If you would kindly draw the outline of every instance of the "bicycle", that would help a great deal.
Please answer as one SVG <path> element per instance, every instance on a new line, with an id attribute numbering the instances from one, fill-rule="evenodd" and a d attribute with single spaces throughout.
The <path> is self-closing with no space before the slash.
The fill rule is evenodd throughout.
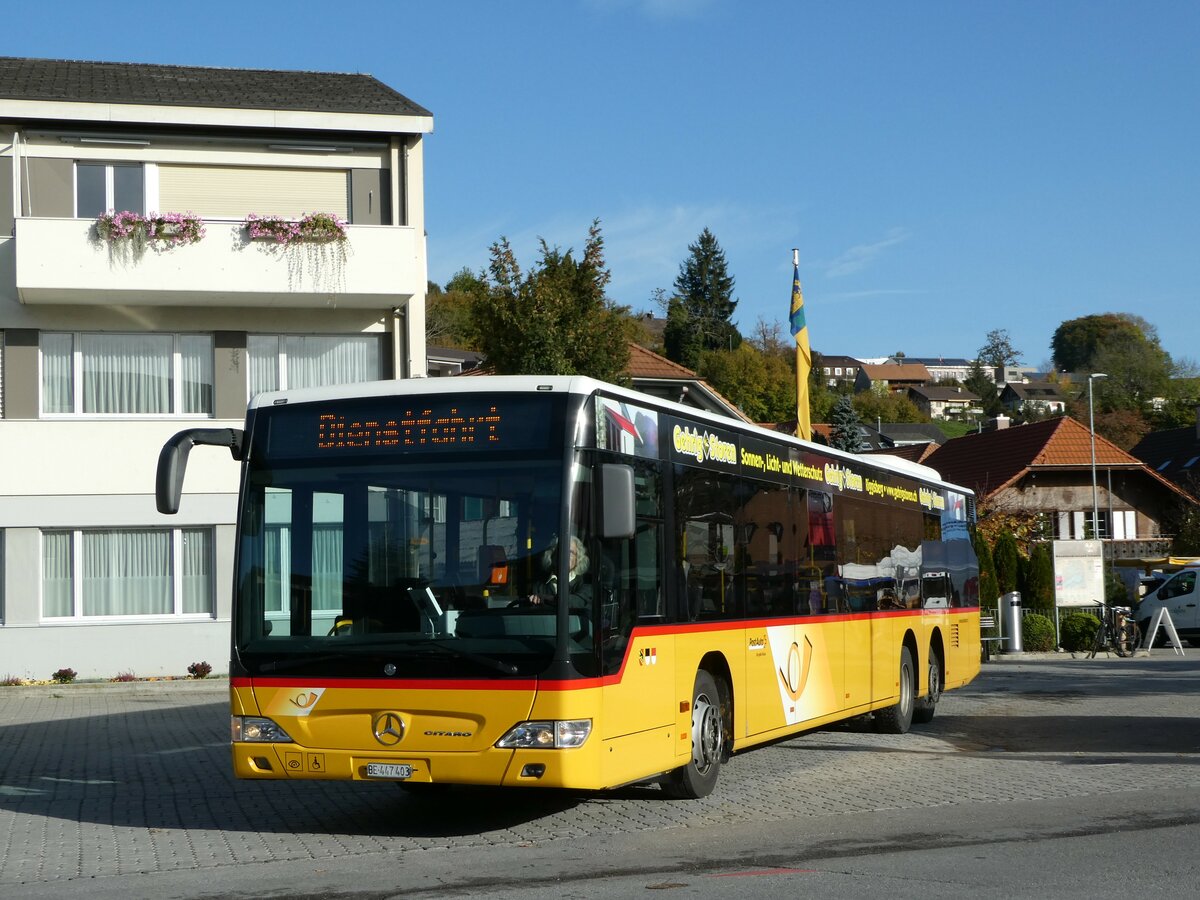
<path id="1" fill-rule="evenodd" d="M 1131 657 L 1141 644 L 1141 631 L 1129 607 L 1112 606 L 1103 608 L 1100 612 L 1100 623 L 1096 631 L 1093 645 L 1088 658 L 1094 658 L 1100 650 L 1112 650 L 1119 657 Z"/>

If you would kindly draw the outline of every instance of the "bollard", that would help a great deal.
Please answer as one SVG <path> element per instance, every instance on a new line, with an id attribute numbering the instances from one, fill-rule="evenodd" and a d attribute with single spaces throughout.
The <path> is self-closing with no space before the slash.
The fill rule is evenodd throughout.
<path id="1" fill-rule="evenodd" d="M 1005 653 L 1023 653 L 1022 636 L 1021 594 L 1015 591 L 1004 594 L 1000 599 L 1000 609 L 1003 639 L 1003 649 Z"/>

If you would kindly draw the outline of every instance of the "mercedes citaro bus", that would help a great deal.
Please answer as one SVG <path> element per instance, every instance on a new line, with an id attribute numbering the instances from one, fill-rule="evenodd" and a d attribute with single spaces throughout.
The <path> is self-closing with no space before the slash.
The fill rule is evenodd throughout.
<path id="1" fill-rule="evenodd" d="M 156 489 L 160 512 L 177 511 L 188 453 L 196 445 L 225 446 L 241 464 L 230 661 L 233 765 L 245 779 L 311 778 L 601 789 L 655 781 L 676 797 L 704 797 L 732 754 L 837 720 L 868 716 L 881 731 L 900 733 L 932 717 L 942 691 L 969 683 L 980 664 L 978 570 L 972 547 L 974 496 L 926 467 L 882 456 L 857 456 L 582 377 L 482 377 L 398 381 L 258 394 L 251 402 L 243 429 L 192 429 L 177 434 L 161 451 Z"/>

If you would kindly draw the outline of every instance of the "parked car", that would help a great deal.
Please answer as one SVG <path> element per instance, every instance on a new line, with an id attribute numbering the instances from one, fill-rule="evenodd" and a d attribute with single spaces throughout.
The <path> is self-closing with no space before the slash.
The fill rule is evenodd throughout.
<path id="1" fill-rule="evenodd" d="M 1200 566 L 1190 566 L 1171 575 L 1159 586 L 1145 595 L 1137 606 L 1135 614 L 1144 635 L 1148 631 L 1160 609 L 1167 609 L 1173 624 L 1180 637 L 1187 640 L 1194 646 L 1200 647 L 1200 592 L 1197 588 L 1197 577 L 1200 573 Z"/>

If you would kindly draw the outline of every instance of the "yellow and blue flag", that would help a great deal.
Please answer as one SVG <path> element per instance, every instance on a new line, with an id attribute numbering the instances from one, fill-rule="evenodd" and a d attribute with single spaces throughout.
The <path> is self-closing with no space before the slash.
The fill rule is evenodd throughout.
<path id="1" fill-rule="evenodd" d="M 806 440 L 811 440 L 810 403 L 808 385 L 812 361 L 798 266 L 798 251 L 794 251 L 794 272 L 791 297 L 790 328 L 796 344 L 797 412 L 797 436 Z"/>

